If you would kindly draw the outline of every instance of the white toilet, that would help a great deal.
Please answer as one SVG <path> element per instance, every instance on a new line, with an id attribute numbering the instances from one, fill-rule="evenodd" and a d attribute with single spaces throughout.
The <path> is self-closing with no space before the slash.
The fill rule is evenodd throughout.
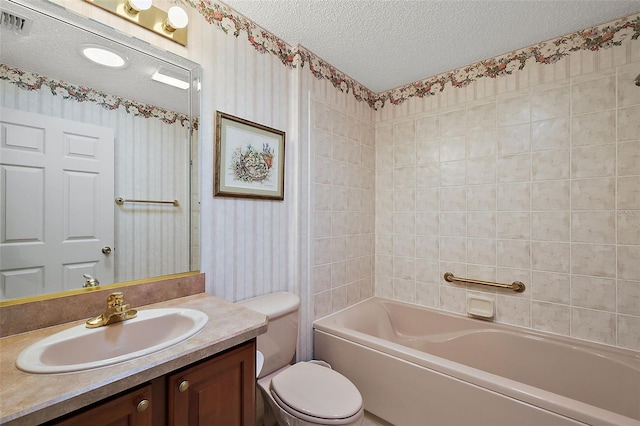
<path id="1" fill-rule="evenodd" d="M 257 349 L 264 357 L 264 363 L 258 376 L 258 387 L 264 401 L 264 425 L 269 426 L 276 423 L 281 426 L 324 425 L 361 425 L 364 418 L 363 400 L 358 390 L 346 377 L 327 367 L 313 362 L 305 362 L 293 363 L 296 350 L 300 299 L 294 293 L 278 292 L 242 301 L 237 303 L 266 315 L 269 321 L 267 332 L 257 337 Z"/>

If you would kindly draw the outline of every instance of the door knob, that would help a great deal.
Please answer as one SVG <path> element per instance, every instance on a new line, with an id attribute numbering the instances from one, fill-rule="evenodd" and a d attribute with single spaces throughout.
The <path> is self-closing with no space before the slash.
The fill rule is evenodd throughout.
<path id="1" fill-rule="evenodd" d="M 186 379 L 179 384 L 179 390 L 180 392 L 184 392 L 187 390 L 188 390 L 190 384 Z"/>
<path id="2" fill-rule="evenodd" d="M 107 246 L 104 246 L 102 249 L 102 253 L 106 254 L 104 255 L 109 255 L 111 252 L 112 251 L 111 247 Z"/>

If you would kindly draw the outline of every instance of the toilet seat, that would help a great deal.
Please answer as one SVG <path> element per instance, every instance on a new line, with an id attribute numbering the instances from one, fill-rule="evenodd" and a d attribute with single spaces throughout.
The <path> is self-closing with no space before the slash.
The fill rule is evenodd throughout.
<path id="1" fill-rule="evenodd" d="M 327 367 L 307 362 L 300 362 L 275 375 L 271 381 L 270 392 L 281 408 L 296 417 L 310 422 L 322 424 L 345 424 L 351 422 L 362 410 L 362 398 L 356 387 L 345 377 Z"/>

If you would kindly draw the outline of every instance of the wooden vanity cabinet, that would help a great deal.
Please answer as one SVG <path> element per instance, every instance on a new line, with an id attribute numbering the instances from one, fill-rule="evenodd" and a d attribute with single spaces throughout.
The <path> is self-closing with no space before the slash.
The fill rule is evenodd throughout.
<path id="1" fill-rule="evenodd" d="M 134 391 L 129 391 L 105 402 L 99 403 L 76 414 L 73 414 L 61 420 L 56 420 L 46 425 L 59 426 L 75 426 L 98 425 L 121 426 L 153 426 L 152 406 L 152 385 L 149 384 Z"/>
<path id="2" fill-rule="evenodd" d="M 115 397 L 46 424 L 53 426 L 154 426 L 158 425 L 195 426 L 223 425 L 228 426 L 255 426 L 255 394 L 256 390 L 255 373 L 255 339 L 247 342 L 180 370 L 155 379 L 148 384 L 133 391 L 126 391 Z"/>
<path id="3" fill-rule="evenodd" d="M 255 344 L 251 342 L 179 372 L 173 374 L 168 377 L 168 425 L 177 426 L 216 425 L 234 426 L 255 425 L 255 394 L 256 390 L 255 373 Z"/>

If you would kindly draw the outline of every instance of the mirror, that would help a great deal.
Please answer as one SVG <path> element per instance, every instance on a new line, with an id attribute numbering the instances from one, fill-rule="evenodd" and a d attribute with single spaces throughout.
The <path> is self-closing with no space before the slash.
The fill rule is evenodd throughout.
<path id="1" fill-rule="evenodd" d="M 69 11 L 55 4 L 38 0 L 1 0 L 0 49 L 0 301 L 81 288 L 95 278 L 102 285 L 197 270 L 199 263 L 196 240 L 199 233 L 197 169 L 197 133 L 200 65 Z M 96 64 L 82 54 L 97 47 L 118 55 L 122 62 L 114 67 Z M 156 81 L 164 76 L 181 87 Z"/>

